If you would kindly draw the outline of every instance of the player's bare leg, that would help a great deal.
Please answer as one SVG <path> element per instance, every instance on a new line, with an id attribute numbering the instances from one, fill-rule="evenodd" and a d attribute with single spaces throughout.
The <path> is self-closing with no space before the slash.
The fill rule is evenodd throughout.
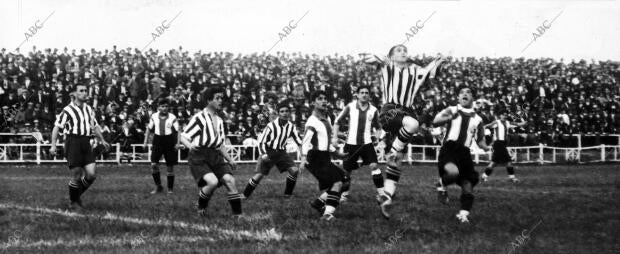
<path id="1" fill-rule="evenodd" d="M 461 204 L 461 208 L 459 212 L 456 216 L 458 220 L 462 223 L 468 223 L 469 221 L 468 217 L 474 201 L 473 189 L 473 185 L 467 180 L 463 180 L 462 184 L 461 185 L 462 191 L 460 199 Z"/>
<path id="2" fill-rule="evenodd" d="M 255 172 L 258 172 L 248 180 L 248 184 L 246 186 L 244 190 L 242 198 L 249 198 L 264 176 L 263 172 L 265 171 L 266 163 L 268 161 L 268 157 L 265 153 L 264 155 L 260 156 L 256 166 Z"/>
<path id="3" fill-rule="evenodd" d="M 230 174 L 225 174 L 222 178 L 225 187 L 227 188 L 228 192 L 228 200 L 231 206 L 231 208 L 233 215 L 238 216 L 242 214 L 241 197 L 237 190 L 234 177 Z"/>
<path id="4" fill-rule="evenodd" d="M 199 193 L 198 204 L 198 214 L 202 216 L 207 216 L 206 209 L 211 197 L 214 191 L 218 186 L 219 182 L 216 176 L 212 172 L 204 175 L 202 179 L 198 183 L 199 189 L 200 189 Z"/>
<path id="5" fill-rule="evenodd" d="M 94 163 L 90 163 L 84 167 L 84 176 L 81 178 L 82 186 L 80 194 L 81 195 L 90 187 L 95 180 L 96 178 L 96 164 Z"/>
<path id="6" fill-rule="evenodd" d="M 437 185 L 437 189 L 438 199 L 441 203 L 446 204 L 449 202 L 449 198 L 444 180 L 451 182 L 455 181 L 458 177 L 459 171 L 458 167 L 453 163 L 449 162 L 444 165 L 444 175 L 440 177 L 438 182 Z"/>
<path id="7" fill-rule="evenodd" d="M 484 183 L 485 182 L 487 181 L 489 176 L 492 174 L 493 170 L 496 165 L 495 163 L 491 161 L 485 170 L 481 177 Z"/>
<path id="8" fill-rule="evenodd" d="M 386 178 L 384 182 L 384 192 L 381 198 L 381 203 L 380 205 L 382 214 L 384 218 L 389 219 L 390 215 L 388 210 L 392 202 L 392 198 L 395 194 L 396 186 L 401 174 L 401 164 L 407 144 L 413 135 L 417 132 L 419 124 L 417 120 L 409 116 L 405 116 L 402 121 L 402 125 L 392 145 L 390 153 L 386 156 L 387 163 L 386 174 Z"/>
<path id="9" fill-rule="evenodd" d="M 151 163 L 152 172 L 152 176 L 156 187 L 153 191 L 150 192 L 150 194 L 155 194 L 159 193 L 163 191 L 163 189 L 161 181 L 160 172 L 158 163 Z"/>
<path id="10" fill-rule="evenodd" d="M 168 194 L 172 194 L 173 193 L 174 181 L 175 180 L 174 169 L 172 165 L 168 165 L 170 166 L 167 166 L 167 180 Z"/>

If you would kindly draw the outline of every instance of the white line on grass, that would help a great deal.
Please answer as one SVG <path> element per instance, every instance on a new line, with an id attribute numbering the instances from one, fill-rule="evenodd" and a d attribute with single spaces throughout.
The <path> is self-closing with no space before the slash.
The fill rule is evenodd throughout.
<path id="1" fill-rule="evenodd" d="M 84 246 L 99 247 L 115 247 L 113 246 L 135 248 L 150 242 L 159 244 L 164 243 L 180 243 L 178 242 L 189 243 L 200 242 L 205 241 L 214 242 L 215 240 L 209 237 L 195 236 L 170 236 L 150 237 L 146 239 L 141 236 L 135 237 L 118 238 L 104 237 L 98 237 L 94 238 L 90 237 L 84 237 L 77 239 L 69 240 L 65 239 L 49 240 L 40 240 L 36 241 L 26 240 L 27 241 L 20 240 L 8 241 L 10 242 L 0 244 L 0 249 L 17 248 L 39 248 L 62 247 L 80 247 Z"/>
<path id="2" fill-rule="evenodd" d="M 107 212 L 104 216 L 92 214 L 83 214 L 57 209 L 53 209 L 41 207 L 33 207 L 7 203 L 0 203 L 0 209 L 15 209 L 41 213 L 58 215 L 73 218 L 79 218 L 100 219 L 112 221 L 117 221 L 141 225 L 154 226 L 168 226 L 186 229 L 188 229 L 223 235 L 222 239 L 230 240 L 231 239 L 239 240 L 246 239 L 250 239 L 262 241 L 278 241 L 282 239 L 282 234 L 273 229 L 260 231 L 234 230 L 220 228 L 216 226 L 208 226 L 164 219 L 154 220 L 121 216 Z"/>

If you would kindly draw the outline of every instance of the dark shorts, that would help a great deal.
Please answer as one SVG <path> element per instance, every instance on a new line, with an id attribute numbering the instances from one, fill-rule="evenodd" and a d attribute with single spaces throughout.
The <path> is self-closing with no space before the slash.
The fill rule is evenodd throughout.
<path id="1" fill-rule="evenodd" d="M 329 152 L 325 151 L 309 150 L 306 158 L 308 163 L 305 167 L 318 181 L 319 186 L 319 190 L 324 190 L 332 187 L 334 183 L 343 182 L 346 178 L 346 171 L 340 168 L 331 162 L 331 157 Z"/>
<path id="2" fill-rule="evenodd" d="M 438 167 L 439 175 L 442 179 L 444 185 L 448 185 L 454 183 L 461 185 L 464 180 L 469 181 L 473 186 L 477 184 L 479 180 L 479 175 L 475 170 L 471 154 L 470 149 L 462 145 L 452 141 L 448 141 L 440 149 L 438 160 Z M 450 162 L 455 164 L 458 167 L 459 175 L 455 182 L 451 182 L 444 178 L 445 173 L 444 166 Z"/>
<path id="3" fill-rule="evenodd" d="M 205 175 L 209 173 L 213 173 L 219 181 L 225 174 L 232 174 L 232 168 L 231 164 L 227 162 L 219 149 L 202 147 L 196 150 L 189 153 L 188 163 L 193 177 L 200 187 L 202 180 Z"/>
<path id="4" fill-rule="evenodd" d="M 507 149 L 506 142 L 504 141 L 496 141 L 493 143 L 493 147 L 492 160 L 495 163 L 502 164 L 507 163 L 512 161 L 512 159 Z"/>
<path id="5" fill-rule="evenodd" d="M 289 154 L 285 150 L 281 150 L 267 149 L 268 161 L 265 161 L 263 165 L 259 170 L 261 174 L 267 175 L 272 167 L 276 166 L 281 173 L 286 171 L 291 168 L 295 168 L 295 163 Z"/>
<path id="6" fill-rule="evenodd" d="M 362 160 L 362 166 L 371 164 L 372 163 L 377 163 L 378 161 L 376 152 L 372 143 L 371 144 L 359 145 L 355 145 L 345 144 L 344 148 L 344 152 L 349 154 L 348 155 L 347 159 L 343 161 L 343 168 L 349 172 L 353 170 L 357 169 L 361 166 L 357 162 L 360 157 Z"/>
<path id="7" fill-rule="evenodd" d="M 154 135 L 152 150 L 150 159 L 152 163 L 158 163 L 162 156 L 165 157 L 166 165 L 170 166 L 178 164 L 177 152 L 175 148 L 177 140 L 176 133 L 171 135 L 162 136 Z"/>
<path id="8" fill-rule="evenodd" d="M 65 156 L 67 160 L 69 168 L 83 167 L 87 165 L 95 162 L 95 158 L 90 142 L 90 136 L 67 135 L 64 146 Z"/>
<path id="9" fill-rule="evenodd" d="M 395 104 L 389 103 L 384 105 L 381 109 L 379 113 L 379 122 L 383 130 L 392 134 L 396 135 L 402 126 L 403 117 L 407 116 L 414 117 L 412 118 L 417 119 L 415 114 L 412 109 L 401 106 Z"/>

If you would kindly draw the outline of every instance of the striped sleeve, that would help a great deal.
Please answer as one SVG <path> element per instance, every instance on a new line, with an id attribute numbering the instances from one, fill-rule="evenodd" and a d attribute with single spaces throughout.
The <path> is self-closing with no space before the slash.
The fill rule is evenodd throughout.
<path id="1" fill-rule="evenodd" d="M 195 115 L 194 115 L 186 126 L 184 131 L 181 135 L 187 139 L 191 142 L 192 140 L 195 136 L 200 134 L 199 131 L 201 130 L 200 121 L 198 118 L 199 114 Z"/>
<path id="2" fill-rule="evenodd" d="M 302 143 L 302 154 L 307 154 L 309 149 L 311 149 L 312 146 L 311 141 L 316 132 L 315 128 L 311 126 L 307 126 L 306 129 Z"/>
<path id="3" fill-rule="evenodd" d="M 68 115 L 66 111 L 64 110 L 63 110 L 56 120 L 57 121 L 53 124 L 57 127 L 61 129 L 65 129 L 64 128 L 68 119 Z"/>
<path id="4" fill-rule="evenodd" d="M 341 113 L 336 117 L 335 124 L 342 124 L 343 121 L 348 117 L 350 109 L 349 110 L 350 106 L 348 105 L 346 105 Z"/>
<path id="5" fill-rule="evenodd" d="M 261 134 L 261 136 L 259 138 L 259 150 L 260 154 L 265 154 L 266 152 L 266 143 L 269 141 L 268 136 L 271 135 L 271 131 L 272 133 L 270 126 L 272 125 L 268 125 L 263 131 Z"/>
<path id="6" fill-rule="evenodd" d="M 172 116 L 172 124 L 174 131 L 180 131 L 180 129 L 177 117 L 173 115 Z"/>
<path id="7" fill-rule="evenodd" d="M 302 144 L 302 140 L 296 126 L 294 125 L 293 124 L 293 129 L 291 134 L 294 140 L 298 146 L 301 146 Z"/>

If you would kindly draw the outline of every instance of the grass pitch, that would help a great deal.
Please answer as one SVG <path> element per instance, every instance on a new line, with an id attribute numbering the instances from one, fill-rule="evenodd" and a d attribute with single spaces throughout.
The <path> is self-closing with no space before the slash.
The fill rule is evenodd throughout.
<path id="1" fill-rule="evenodd" d="M 223 188 L 218 189 L 209 205 L 210 216 L 200 218 L 195 211 L 197 189 L 186 165 L 176 166 L 176 185 L 174 194 L 149 195 L 153 187 L 149 165 L 99 165 L 97 169 L 98 177 L 94 184 L 83 196 L 85 211 L 78 213 L 68 212 L 67 184 L 69 173 L 64 165 L 44 165 L 0 166 L 0 252 L 93 253 L 330 253 L 619 253 L 620 219 L 620 172 L 617 164 L 541 166 L 517 166 L 517 176 L 523 181 L 516 185 L 506 181 L 505 168 L 496 168 L 490 182 L 479 184 L 475 190 L 476 197 L 469 224 L 461 225 L 455 217 L 459 207 L 459 189 L 453 186 L 449 190 L 451 200 L 448 205 L 438 204 L 433 186 L 436 178 L 436 166 L 431 164 L 406 166 L 398 188 L 391 221 L 382 218 L 374 198 L 375 192 L 368 169 L 362 169 L 354 172 L 351 199 L 337 208 L 335 221 L 321 222 L 317 213 L 307 203 L 318 195 L 316 180 L 306 171 L 299 178 L 294 197 L 288 200 L 283 197 L 285 175 L 274 170 L 263 180 L 250 199 L 243 201 L 244 217 L 238 219 L 230 217 L 230 208 Z M 235 173 L 238 189 L 242 191 L 253 171 L 254 163 L 239 166 Z M 161 178 L 165 186 L 165 172 Z M 484 165 L 477 165 L 478 172 Z"/>

